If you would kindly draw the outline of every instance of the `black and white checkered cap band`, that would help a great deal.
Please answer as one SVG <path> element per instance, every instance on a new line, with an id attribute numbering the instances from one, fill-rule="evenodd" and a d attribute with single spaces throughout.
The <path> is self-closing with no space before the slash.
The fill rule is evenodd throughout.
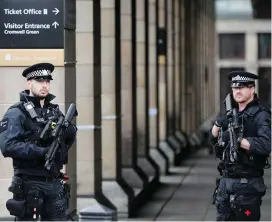
<path id="1" fill-rule="evenodd" d="M 43 69 L 45 70 L 39 70 L 33 71 L 27 74 L 26 77 L 27 79 L 35 77 L 44 76 L 49 76 L 51 75 L 51 71 L 49 70 Z"/>
<path id="2" fill-rule="evenodd" d="M 255 81 L 255 79 L 247 77 L 236 75 L 238 76 L 233 77 L 232 80 L 233 81 Z"/>

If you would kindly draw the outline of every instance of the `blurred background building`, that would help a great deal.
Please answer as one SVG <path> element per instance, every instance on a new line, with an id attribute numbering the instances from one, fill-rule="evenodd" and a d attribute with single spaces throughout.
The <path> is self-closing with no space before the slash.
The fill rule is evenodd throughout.
<path id="1" fill-rule="evenodd" d="M 227 79 L 227 73 L 233 70 L 243 70 L 258 74 L 260 78 L 258 82 L 257 89 L 261 103 L 271 108 L 271 1 L 233 0 L 216 0 L 216 27 L 218 39 L 217 68 L 219 76 L 220 92 L 220 101 L 224 100 L 226 93 L 230 91 L 229 83 Z M 221 101 L 221 110 L 222 112 L 223 105 Z"/>

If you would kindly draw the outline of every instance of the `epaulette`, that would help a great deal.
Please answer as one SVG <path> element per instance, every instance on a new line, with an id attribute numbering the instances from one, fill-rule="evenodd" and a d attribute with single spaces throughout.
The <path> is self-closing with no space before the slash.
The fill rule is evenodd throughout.
<path id="1" fill-rule="evenodd" d="M 21 101 L 19 102 L 18 102 L 9 107 L 8 110 L 13 109 L 11 108 L 16 108 L 20 109 L 24 114 L 26 111 L 23 105 L 23 102 Z"/>

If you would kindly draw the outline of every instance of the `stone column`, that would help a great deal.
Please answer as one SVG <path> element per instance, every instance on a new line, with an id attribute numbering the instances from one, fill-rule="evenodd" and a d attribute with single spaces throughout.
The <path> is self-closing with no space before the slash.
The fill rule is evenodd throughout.
<path id="1" fill-rule="evenodd" d="M 209 6 L 209 1 L 206 1 L 205 4 L 205 40 L 206 38 L 205 53 L 206 59 L 205 63 L 208 70 L 209 82 L 208 80 L 207 87 L 207 98 L 208 96 L 209 100 L 207 100 L 207 117 L 210 115 L 212 107 L 211 106 L 211 93 L 214 87 L 215 87 L 214 82 L 212 79 L 213 75 L 212 71 L 212 67 L 210 65 L 210 58 L 212 50 L 211 48 L 210 50 L 210 25 L 209 21 L 210 21 L 208 12 Z"/>
<path id="2" fill-rule="evenodd" d="M 207 32 L 208 38 L 208 48 L 207 48 L 209 56 L 208 55 L 209 61 L 208 59 L 209 69 L 211 73 L 210 80 L 209 103 L 210 110 L 209 111 L 209 116 L 213 115 L 215 111 L 215 94 L 220 92 L 216 90 L 218 88 L 213 86 L 219 85 L 218 84 L 218 77 L 219 77 L 217 73 L 215 73 L 215 44 L 216 40 L 215 23 L 215 13 L 214 4 L 212 4 L 212 1 L 208 1 L 207 4 L 207 28 L 208 34 Z"/>
<path id="3" fill-rule="evenodd" d="M 199 22 L 199 1 L 195 0 L 194 16 L 195 22 L 194 21 L 195 35 L 195 57 L 194 61 L 195 73 L 195 82 L 193 90 L 195 93 L 195 101 L 194 105 L 195 109 L 194 115 L 195 123 L 195 127 L 194 132 L 196 131 L 199 126 L 199 113 L 200 115 L 199 108 L 199 101 L 200 103 L 199 96 L 199 90 L 200 92 L 199 86 L 201 73 L 200 70 L 200 54 L 199 56 L 200 41 Z"/>
<path id="4" fill-rule="evenodd" d="M 251 50 L 246 53 L 246 65 L 245 70 L 248 72 L 254 73 L 254 74 L 258 75 L 258 66 L 255 61 L 258 61 L 258 35 L 254 32 L 247 32 L 245 36 L 245 49 L 247 50 Z M 256 93 L 258 93 L 259 84 L 256 84 Z"/>
<path id="5" fill-rule="evenodd" d="M 180 101 L 181 96 L 180 91 L 180 86 L 181 82 L 180 78 L 181 74 L 180 57 L 180 49 L 181 51 L 180 44 L 181 35 L 180 28 L 180 1 L 176 0 L 174 2 L 174 38 L 175 42 L 174 51 L 175 58 L 174 77 L 174 87 L 175 85 L 174 96 L 175 100 L 174 104 L 175 104 L 174 108 L 175 108 L 174 112 L 175 118 L 174 125 L 174 129 L 175 133 L 179 131 L 180 131 L 180 121 L 181 117 L 180 104 L 181 99 Z"/>
<path id="6" fill-rule="evenodd" d="M 248 51 L 244 54 L 246 54 L 246 59 L 245 57 L 246 62 L 245 63 L 246 65 L 245 70 L 248 72 L 254 73 L 254 74 L 258 75 L 258 66 L 256 62 L 257 60 L 258 62 L 258 35 L 254 32 L 247 32 L 245 35 L 245 49 Z M 256 84 L 256 93 L 258 93 L 259 84 Z"/>
<path id="7" fill-rule="evenodd" d="M 168 159 L 164 152 L 159 148 L 159 132 L 160 134 L 159 125 L 159 108 L 160 104 L 158 100 L 159 98 L 159 89 L 158 80 L 159 78 L 157 74 L 159 70 L 158 68 L 157 45 L 157 41 L 158 19 L 159 11 L 158 13 L 159 0 L 148 0 L 149 7 L 148 8 L 148 17 L 146 14 L 146 29 L 148 29 L 148 40 L 146 43 L 148 46 L 148 64 L 146 64 L 149 71 L 149 78 L 148 82 L 149 86 L 149 106 L 148 104 L 149 110 L 149 146 L 150 148 L 149 153 L 158 166 L 161 174 L 168 174 Z"/>
<path id="8" fill-rule="evenodd" d="M 64 109 L 66 114 L 68 108 L 71 103 L 76 103 L 77 88 L 76 67 L 76 9 L 75 11 L 76 4 L 76 0 L 70 0 L 66 2 L 65 7 L 65 11 L 70 12 L 65 19 L 65 28 L 64 32 L 65 44 L 64 57 L 65 61 L 64 74 L 64 80 L 54 87 L 59 90 L 58 85 L 61 85 L 64 81 L 64 88 L 60 95 L 64 95 L 63 100 L 58 101 L 62 104 L 64 100 Z M 77 147 L 75 142 L 70 149 L 68 155 L 68 163 L 63 170 L 69 175 L 69 181 L 68 181 L 71 185 L 71 196 L 69 202 L 69 208 L 67 212 L 72 218 L 77 219 L 77 163 Z M 77 123 L 76 119 L 72 122 L 76 125 Z M 58 96 L 59 92 L 55 94 Z M 73 18 L 75 19 L 68 19 Z"/>
<path id="9" fill-rule="evenodd" d="M 120 26 L 120 0 L 114 1 L 101 1 L 101 18 L 103 22 L 101 24 L 101 63 L 102 93 L 101 97 L 102 107 L 102 157 L 103 161 L 102 166 L 102 177 L 103 175 L 102 189 L 104 194 L 114 205 L 117 209 L 118 214 L 118 218 L 127 218 L 130 213 L 130 200 L 133 196 L 133 191 L 123 179 L 122 176 L 122 158 L 123 160 L 121 147 L 121 120 L 122 116 L 121 109 L 121 67 Z"/>
<path id="10" fill-rule="evenodd" d="M 136 49 L 137 53 L 136 60 L 136 70 L 137 68 L 136 76 L 137 86 L 136 90 L 137 108 L 137 149 L 138 153 L 137 166 L 144 174 L 143 176 L 148 180 L 148 186 L 152 184 L 158 183 L 158 175 L 157 166 L 149 154 L 149 118 L 148 114 L 149 102 L 149 71 L 148 67 L 149 63 L 149 47 L 148 42 L 149 38 L 148 36 L 149 32 L 148 25 L 148 13 L 149 7 L 148 0 L 137 0 L 136 3 L 136 43 Z"/>
<path id="11" fill-rule="evenodd" d="M 167 82 L 166 78 L 167 74 L 167 60 L 168 52 L 167 48 L 168 44 L 168 36 L 167 19 L 168 15 L 167 6 L 167 0 L 158 0 L 158 28 L 157 32 L 158 34 L 157 43 L 159 48 L 164 48 L 164 54 L 158 56 L 158 75 L 157 73 L 158 79 L 158 89 L 159 119 L 159 147 L 162 152 L 167 156 L 170 165 L 174 164 L 175 152 L 169 145 L 166 141 L 167 137 L 167 129 L 169 128 L 167 118 L 168 103 L 167 90 Z"/>
<path id="12" fill-rule="evenodd" d="M 193 124 L 192 119 L 193 110 L 192 109 L 193 99 L 191 90 L 192 86 L 192 81 L 194 77 L 193 75 L 194 75 L 192 68 L 193 47 L 193 37 L 192 33 L 193 27 L 192 5 L 192 1 L 185 1 L 185 10 L 186 16 L 185 20 L 186 36 L 185 42 L 186 52 L 185 56 L 186 60 L 185 59 L 186 69 L 185 73 L 186 77 L 185 79 L 186 91 L 186 127 L 188 134 L 192 134 L 192 128 Z"/>
<path id="13" fill-rule="evenodd" d="M 192 101 L 191 90 L 190 90 L 192 83 L 192 75 L 193 75 L 191 67 L 192 54 L 192 50 L 191 46 L 192 38 L 191 32 L 192 28 L 192 18 L 191 9 L 192 1 L 187 1 L 185 0 L 184 2 L 185 10 L 184 8 L 185 14 L 185 68 L 185 76 L 184 80 L 185 90 L 185 110 L 186 108 L 185 117 L 184 115 L 186 123 L 185 122 L 187 134 L 191 134 L 192 122 L 191 118 L 192 114 L 191 105 Z"/>
<path id="14" fill-rule="evenodd" d="M 174 118 L 173 115 L 173 92 L 172 94 L 173 88 L 173 36 L 173 32 L 172 11 L 172 0 L 167 0 L 166 3 L 166 24 L 167 40 L 167 44 L 166 49 L 167 47 L 166 66 L 166 72 L 165 76 L 166 82 L 166 105 L 167 109 L 166 111 L 167 129 L 166 136 L 169 137 L 173 132 L 173 123 L 172 118 Z"/>
<path id="15" fill-rule="evenodd" d="M 147 74 L 145 71 L 145 55 L 146 57 L 145 50 L 145 19 L 144 0 L 136 0 L 136 54 L 137 52 L 136 59 L 136 106 L 137 132 L 137 146 L 138 156 L 145 156 L 145 145 L 147 137 L 147 132 L 145 132 L 146 110 L 146 92 L 145 86 L 146 82 L 145 77 Z"/>
<path id="16" fill-rule="evenodd" d="M 102 187 L 101 134 L 101 37 L 100 0 L 88 1 L 77 0 L 76 8 L 77 12 L 76 54 L 77 62 L 77 101 L 79 114 L 78 119 L 79 130 L 77 136 L 78 148 L 77 164 L 78 170 L 77 174 L 78 178 L 78 200 L 77 207 L 80 211 L 81 218 L 87 215 L 89 219 L 101 216 L 115 208 L 107 198 L 102 193 Z"/>
<path id="17" fill-rule="evenodd" d="M 203 19 L 202 17 L 204 1 L 200 1 L 199 4 L 199 37 L 200 41 L 199 52 L 199 61 L 200 77 L 199 88 L 200 86 L 199 93 L 199 116 L 199 120 L 200 124 L 204 122 L 205 108 L 204 109 L 205 94 L 205 90 L 204 86 L 205 82 L 205 67 L 203 64 L 204 55 L 203 54 L 203 46 L 204 42 L 203 33 Z"/>
<path id="18" fill-rule="evenodd" d="M 166 91 L 165 78 L 165 69 L 166 55 L 160 55 L 158 58 L 159 68 L 158 72 L 159 82 L 159 119 L 160 117 L 159 126 L 160 132 L 159 136 L 159 140 L 162 141 L 166 139 L 166 97 L 165 99 L 166 94 L 165 89 Z M 158 34 L 161 33 L 165 34 L 166 33 L 165 26 L 165 1 L 163 0 L 158 0 Z M 163 39 L 157 39 L 158 43 L 158 45 L 160 44 L 165 46 L 166 48 L 166 36 L 163 43 Z"/>
<path id="19" fill-rule="evenodd" d="M 187 67 L 186 63 L 187 59 L 186 56 L 187 48 L 185 42 L 186 40 L 187 42 L 187 27 L 186 23 L 188 18 L 184 15 L 187 15 L 185 1 L 187 0 L 181 0 L 180 8 L 181 10 L 180 26 L 181 34 L 180 40 L 181 42 L 181 124 L 180 122 L 182 131 L 186 132 L 187 134 L 187 117 L 186 119 L 187 110 L 186 103 L 187 97 L 186 92 L 187 94 L 186 85 L 186 77 Z"/>
<path id="20" fill-rule="evenodd" d="M 203 35 L 203 48 L 202 46 L 203 52 L 203 58 L 204 76 L 204 83 L 203 85 L 205 94 L 205 98 L 203 102 L 203 106 L 205 111 L 204 118 L 205 119 L 209 118 L 208 117 L 208 110 L 209 108 L 207 102 L 209 99 L 208 95 L 209 90 L 210 72 L 210 71 L 207 65 L 207 50 L 207 41 L 206 18 L 206 7 L 207 3 L 205 2 L 203 2 L 203 8 L 201 16 L 202 18 L 202 25 L 203 31 L 202 29 Z"/>
<path id="21" fill-rule="evenodd" d="M 178 57 L 176 52 L 178 51 L 176 37 L 177 30 L 176 29 L 176 13 L 178 8 L 179 7 L 175 8 L 176 5 L 175 0 L 169 0 L 167 6 L 167 64 L 167 72 L 166 77 L 167 91 L 167 95 L 168 119 L 167 117 L 168 125 L 168 134 L 167 141 L 174 151 L 175 153 L 175 165 L 179 165 L 181 161 L 182 142 L 176 137 L 176 131 L 175 127 L 176 117 L 176 89 L 178 88 L 175 83 L 178 83 L 178 79 L 176 79 L 178 73 L 176 72 L 177 62 Z"/>
<path id="22" fill-rule="evenodd" d="M 196 99 L 197 91 L 196 87 L 197 73 L 197 68 L 196 64 L 197 58 L 197 44 L 198 44 L 197 40 L 196 17 L 196 1 L 194 0 L 192 1 L 191 2 L 191 17 L 192 21 L 191 26 L 191 35 L 192 41 L 191 48 L 192 52 L 191 63 L 191 70 L 192 80 L 192 84 L 190 88 L 191 97 L 192 99 L 190 100 L 191 114 L 190 112 L 191 118 L 191 133 L 192 135 L 195 131 L 196 127 Z"/>
<path id="23" fill-rule="evenodd" d="M 137 197 L 144 188 L 144 181 L 138 173 L 137 162 L 137 147 L 135 141 L 137 137 L 135 124 L 136 109 L 135 111 L 136 105 L 135 90 L 135 86 L 136 68 L 135 63 L 136 57 L 135 45 L 133 45 L 133 40 L 135 42 L 135 27 L 133 27 L 135 21 L 131 20 L 134 18 L 135 20 L 135 4 L 134 0 L 121 0 L 121 74 L 121 100 L 122 122 L 121 126 L 122 130 L 122 176 L 130 188 L 131 187 L 133 189 L 133 199 L 131 199 L 130 206 L 134 205 L 133 206 L 130 211 L 130 215 L 134 214 L 137 209 L 137 200 L 134 198 Z"/>
<path id="24" fill-rule="evenodd" d="M 149 147 L 152 148 L 157 148 L 158 144 L 157 143 L 157 131 L 158 131 L 157 127 L 157 122 L 156 120 L 158 115 L 158 111 L 156 91 L 156 58 L 157 58 L 156 53 L 157 52 L 156 47 L 156 0 L 149 0 L 148 3 L 149 4 L 148 9 L 148 24 L 144 24 L 149 26 L 148 27 L 148 63 L 149 81 L 148 79 L 149 87 L 149 92 L 148 90 L 149 98 L 149 108 L 148 106 L 149 112 Z"/>
<path id="25" fill-rule="evenodd" d="M 131 0 L 121 0 L 121 74 L 122 72 L 121 79 L 121 94 L 122 102 L 121 100 L 122 108 L 122 151 L 122 156 L 125 158 L 122 158 L 122 166 L 127 167 L 132 166 L 132 109 L 131 96 L 132 92 L 131 85 L 132 78 L 131 77 L 131 48 L 132 50 L 131 41 Z"/>

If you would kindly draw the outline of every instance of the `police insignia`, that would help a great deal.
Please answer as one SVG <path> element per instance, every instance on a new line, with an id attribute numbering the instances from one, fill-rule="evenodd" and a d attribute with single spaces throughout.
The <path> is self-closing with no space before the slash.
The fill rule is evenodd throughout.
<path id="1" fill-rule="evenodd" d="M 2 119 L 4 120 L 0 121 L 0 133 L 1 133 L 6 130 L 7 130 L 9 121 L 8 119 Z"/>

